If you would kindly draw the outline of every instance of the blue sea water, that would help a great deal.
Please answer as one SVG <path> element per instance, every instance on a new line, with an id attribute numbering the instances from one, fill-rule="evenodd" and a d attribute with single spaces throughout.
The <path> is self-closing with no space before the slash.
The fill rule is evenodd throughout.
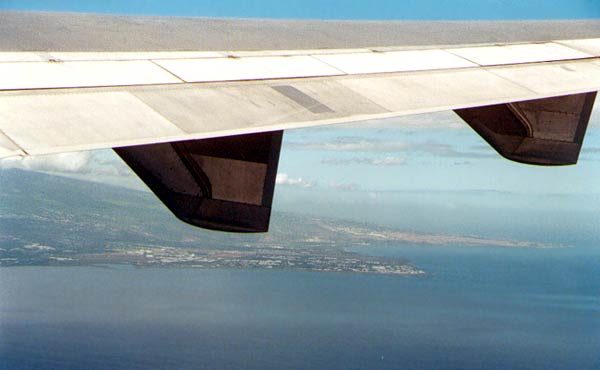
<path id="1" fill-rule="evenodd" d="M 87 267 L 25 267 L 0 269 L 0 369 L 146 369 L 150 368 L 273 369 L 600 369 L 600 250 L 571 249 L 541 250 L 492 248 L 400 246 L 388 245 L 359 251 L 365 253 L 406 258 L 430 273 L 425 277 L 406 277 L 289 271 L 171 269 L 137 268 L 126 266 Z"/>

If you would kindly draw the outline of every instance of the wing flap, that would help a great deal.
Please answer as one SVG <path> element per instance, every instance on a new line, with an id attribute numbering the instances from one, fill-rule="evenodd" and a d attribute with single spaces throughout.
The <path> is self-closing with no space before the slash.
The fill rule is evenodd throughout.
<path id="1" fill-rule="evenodd" d="M 117 143 L 149 143 L 161 138 L 167 141 L 172 137 L 180 137 L 186 133 L 127 91 L 99 91 L 82 93 L 76 90 L 72 93 L 51 93 L 15 95 L 0 98 L 0 121 L 2 131 L 17 145 L 30 155 L 113 147 Z"/>
<path id="2" fill-rule="evenodd" d="M 600 63 L 594 59 L 587 61 L 561 62 L 552 63 L 530 64 L 522 65 L 518 67 L 500 67 L 487 70 L 497 76 L 506 79 L 527 89 L 538 95 L 538 97 L 547 97 L 585 92 L 596 91 L 600 88 Z"/>

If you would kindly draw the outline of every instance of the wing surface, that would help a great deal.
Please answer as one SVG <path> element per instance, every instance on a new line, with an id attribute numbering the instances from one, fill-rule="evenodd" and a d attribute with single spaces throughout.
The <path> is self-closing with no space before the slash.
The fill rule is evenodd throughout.
<path id="1" fill-rule="evenodd" d="M 2 133 L 0 155 L 34 155 L 226 136 L 455 109 L 460 109 L 597 91 L 600 84 L 600 38 L 593 39 L 526 44 L 408 50 L 341 50 L 277 52 L 224 52 L 220 55 L 196 53 L 190 56 L 175 52 L 163 52 L 159 55 L 108 53 L 48 53 L 46 61 L 33 61 L 35 53 L 23 52 L 0 56 L 0 129 Z"/>
<path id="2" fill-rule="evenodd" d="M 108 148 L 114 149 L 179 218 L 198 226 L 231 231 L 263 231 L 267 229 L 282 130 L 453 109 L 502 155 L 511 160 L 538 165 L 576 164 L 600 79 L 600 21 L 556 22 L 351 22 L 223 20 L 125 17 L 39 13 L 0 12 L 0 158 Z M 266 153 L 257 159 L 247 153 Z"/>

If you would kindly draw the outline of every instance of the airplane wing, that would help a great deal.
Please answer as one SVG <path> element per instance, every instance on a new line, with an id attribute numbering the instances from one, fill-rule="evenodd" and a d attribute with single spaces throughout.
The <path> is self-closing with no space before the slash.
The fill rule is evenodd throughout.
<path id="1" fill-rule="evenodd" d="M 267 231 L 283 130 L 452 109 L 502 156 L 514 161 L 540 165 L 576 164 L 600 81 L 600 21 L 474 22 L 387 22 L 236 20 L 187 18 L 134 17 L 54 13 L 0 12 L 0 157 L 37 155 L 112 147 L 177 217 L 196 226 L 225 231 L 252 232 Z"/>

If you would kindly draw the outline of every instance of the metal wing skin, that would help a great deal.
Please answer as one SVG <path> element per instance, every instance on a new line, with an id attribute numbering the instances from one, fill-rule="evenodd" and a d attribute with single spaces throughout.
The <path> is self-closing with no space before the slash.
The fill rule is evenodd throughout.
<path id="1" fill-rule="evenodd" d="M 257 232 L 267 231 L 282 133 L 286 129 L 447 110 L 453 110 L 503 157 L 523 163 L 542 165 L 576 164 L 596 93 L 600 86 L 600 21 L 474 22 L 382 22 L 239 20 L 188 18 L 134 17 L 30 12 L 0 12 L 0 157 L 37 155 L 112 147 L 177 217 L 193 225 L 222 231 Z"/>

